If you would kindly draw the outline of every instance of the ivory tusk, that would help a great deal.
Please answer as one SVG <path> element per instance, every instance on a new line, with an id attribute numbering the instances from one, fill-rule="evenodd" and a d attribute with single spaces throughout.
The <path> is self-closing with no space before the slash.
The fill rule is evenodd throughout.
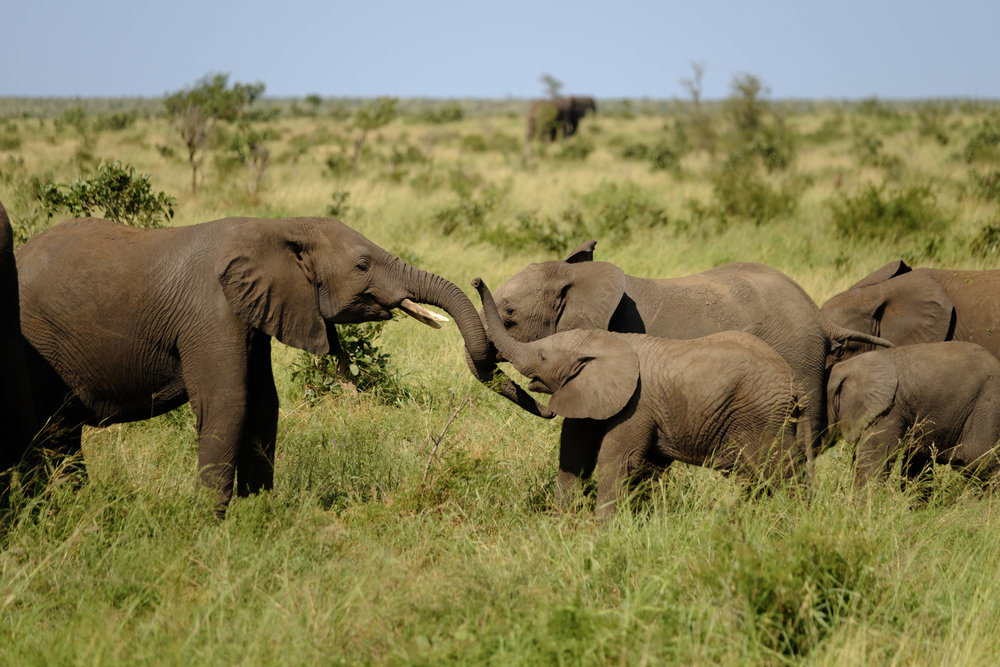
<path id="1" fill-rule="evenodd" d="M 450 321 L 447 317 L 431 311 L 407 298 L 400 301 L 399 308 L 409 315 L 429 326 L 436 328 L 440 328 L 440 323 Z"/>

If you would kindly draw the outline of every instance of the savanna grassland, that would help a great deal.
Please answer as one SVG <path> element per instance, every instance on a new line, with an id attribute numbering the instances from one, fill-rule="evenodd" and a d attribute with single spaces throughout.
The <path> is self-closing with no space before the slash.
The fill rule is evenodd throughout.
<path id="1" fill-rule="evenodd" d="M 212 519 L 211 500 L 197 487 L 194 418 L 188 406 L 153 420 L 84 431 L 85 481 L 54 460 L 46 488 L 31 494 L 16 486 L 0 523 L 0 664 L 705 664 L 991 664 L 1000 653 L 1000 499 L 943 468 L 922 488 L 900 490 L 897 476 L 862 503 L 850 493 L 851 452 L 840 442 L 819 458 L 810 500 L 793 489 L 749 501 L 734 479 L 679 464 L 607 525 L 553 508 L 559 422 L 535 419 L 476 383 L 466 368 L 456 327 L 436 331 L 403 317 L 383 326 L 348 332 L 370 377 L 346 387 L 298 351 L 274 342 L 273 361 L 281 402 L 275 491 L 232 503 L 225 521 Z M 916 266 L 1000 269 L 1000 106 L 981 103 L 778 103 L 736 86 L 732 99 L 703 104 L 609 100 L 569 140 L 523 153 L 525 101 L 400 101 L 392 118 L 360 139 L 364 100 L 268 100 L 240 123 L 219 123 L 209 139 L 193 193 L 187 150 L 159 104 L 3 100 L 0 111 L 0 194 L 21 241 L 67 216 L 43 192 L 86 180 L 115 160 L 173 199 L 170 225 L 187 225 L 231 215 L 282 216 L 335 214 L 387 249 L 458 284 L 478 303 L 469 281 L 479 275 L 493 288 L 529 263 L 560 257 L 585 239 L 598 239 L 596 256 L 638 276 L 675 277 L 736 260 L 760 261 L 785 271 L 820 303 L 878 267 L 899 257 Z"/>

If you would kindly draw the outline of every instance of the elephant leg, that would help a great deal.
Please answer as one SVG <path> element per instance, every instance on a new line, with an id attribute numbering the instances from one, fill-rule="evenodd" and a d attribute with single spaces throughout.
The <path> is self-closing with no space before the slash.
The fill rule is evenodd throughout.
<path id="1" fill-rule="evenodd" d="M 603 422 L 589 419 L 572 419 L 568 418 L 563 421 L 560 438 L 559 469 L 555 494 L 556 503 L 559 508 L 569 510 L 575 499 L 578 480 L 589 478 L 596 467 L 605 425 Z"/>
<path id="2" fill-rule="evenodd" d="M 854 485 L 855 490 L 863 489 L 873 476 L 878 480 L 884 480 L 888 475 L 892 462 L 894 452 L 898 450 L 900 439 L 905 433 L 905 426 L 900 419 L 890 414 L 885 418 L 880 420 L 864 431 L 857 447 L 855 458 Z"/>
<path id="3" fill-rule="evenodd" d="M 903 485 L 904 487 L 915 482 L 919 483 L 926 480 L 931 470 L 931 459 L 929 454 L 921 448 L 911 452 L 905 453 L 902 467 Z"/>
<path id="4" fill-rule="evenodd" d="M 184 379 L 192 407 L 195 413 L 198 433 L 198 467 L 200 479 L 203 485 L 217 492 L 216 515 L 222 519 L 233 494 L 238 456 L 249 417 L 248 413 L 249 395 L 246 368 L 234 360 L 231 368 L 220 368 L 219 363 L 188 363 L 196 370 L 184 372 Z"/>
<path id="5" fill-rule="evenodd" d="M 237 483 L 237 495 L 242 497 L 273 488 L 274 462 L 278 415 L 278 398 L 274 383 L 270 357 L 270 338 L 259 335 L 250 352 L 249 391 L 247 417 L 243 437 L 238 450 L 236 463 Z"/>
<path id="6" fill-rule="evenodd" d="M 619 500 L 631 475 L 640 468 L 647 459 L 647 454 L 650 449 L 653 432 L 648 425 L 636 424 L 628 419 L 609 426 L 602 442 L 598 456 L 598 481 L 596 514 L 598 518 L 605 519 L 610 518 L 615 512 Z"/>

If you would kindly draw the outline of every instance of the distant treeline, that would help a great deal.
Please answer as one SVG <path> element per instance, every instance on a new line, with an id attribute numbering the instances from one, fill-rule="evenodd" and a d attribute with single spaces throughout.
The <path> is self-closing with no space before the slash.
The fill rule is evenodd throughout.
<path id="1" fill-rule="evenodd" d="M 164 114 L 163 97 L 0 97 L 0 118 L 58 118 L 68 109 L 79 108 L 88 115 L 122 112 L 135 113 L 140 116 L 158 116 Z M 900 112 L 935 106 L 942 110 L 977 111 L 1000 108 L 999 99 L 951 98 L 893 100 L 871 97 L 863 99 L 770 99 L 770 105 L 777 110 L 794 113 L 807 113 L 835 107 L 849 111 L 875 107 Z M 420 98 L 399 98 L 397 108 L 401 115 L 417 116 L 445 109 L 459 109 L 464 116 L 520 115 L 526 112 L 532 100 L 528 98 Z M 263 97 L 254 103 L 260 112 L 277 116 L 348 116 L 373 99 L 362 97 L 324 97 L 311 95 L 303 97 Z M 597 98 L 600 114 L 619 115 L 662 115 L 689 108 L 690 100 L 676 98 L 662 99 L 646 98 Z M 710 112 L 724 104 L 724 99 L 702 101 L 703 109 Z"/>

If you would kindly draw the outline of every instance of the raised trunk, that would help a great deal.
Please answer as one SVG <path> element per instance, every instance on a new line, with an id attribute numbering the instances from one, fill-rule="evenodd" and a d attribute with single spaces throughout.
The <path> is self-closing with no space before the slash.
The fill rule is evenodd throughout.
<path id="1" fill-rule="evenodd" d="M 491 351 L 490 343 L 477 311 L 465 293 L 454 284 L 436 275 L 416 268 L 402 262 L 404 272 L 403 283 L 412 289 L 411 297 L 414 301 L 436 306 L 446 311 L 456 323 L 465 342 L 470 368 L 478 380 L 528 412 L 546 418 L 555 416 L 547 407 L 539 403 L 522 388 L 504 375 L 496 365 L 496 360 Z"/>
<path id="2" fill-rule="evenodd" d="M 502 322 L 494 299 L 489 289 L 480 278 L 475 278 L 472 283 L 479 293 L 483 304 L 483 314 L 490 331 L 490 336 L 500 355 L 520 370 L 529 368 L 525 344 L 513 338 L 506 330 Z"/>

